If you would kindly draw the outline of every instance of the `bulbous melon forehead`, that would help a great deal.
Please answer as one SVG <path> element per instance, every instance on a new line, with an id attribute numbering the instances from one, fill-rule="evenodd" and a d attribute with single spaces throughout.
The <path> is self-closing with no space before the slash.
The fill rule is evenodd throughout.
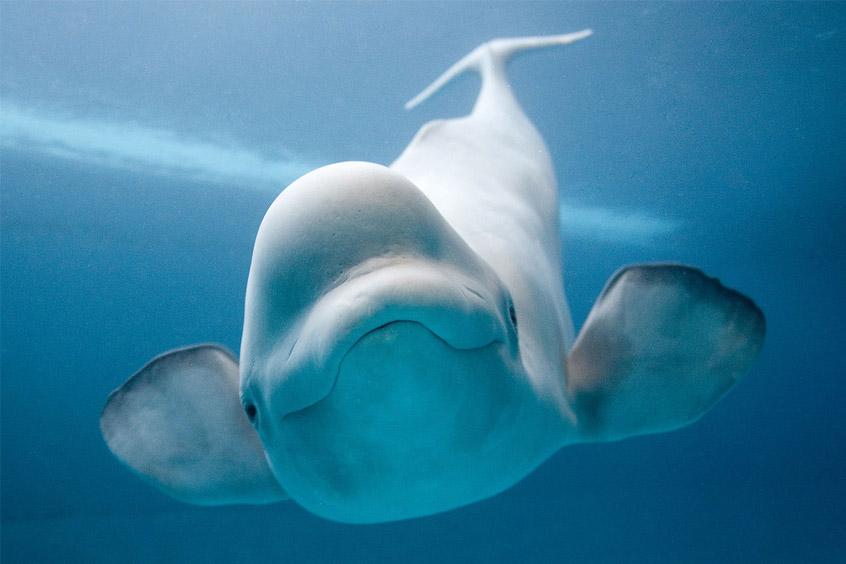
<path id="1" fill-rule="evenodd" d="M 298 179 L 279 195 L 266 214 L 256 239 L 247 290 L 245 320 L 245 337 L 253 325 L 265 332 L 271 327 L 290 323 L 308 307 L 344 280 L 361 273 L 360 266 L 374 259 L 424 258 L 455 266 L 470 277 L 496 281 L 497 277 L 488 266 L 451 227 L 421 191 L 406 178 L 384 166 L 362 162 L 345 162 L 322 167 Z"/>
<path id="2" fill-rule="evenodd" d="M 321 399 L 332 385 L 340 358 L 358 337 L 379 325 L 400 320 L 420 322 L 456 346 L 486 344 L 504 331 L 509 315 L 509 294 L 491 268 L 462 239 L 414 184 L 389 168 L 369 163 L 349 162 L 326 166 L 302 177 L 283 192 L 267 212 L 257 237 L 247 290 L 241 366 L 242 394 L 252 396 L 258 412 L 277 411 L 276 416 Z"/>

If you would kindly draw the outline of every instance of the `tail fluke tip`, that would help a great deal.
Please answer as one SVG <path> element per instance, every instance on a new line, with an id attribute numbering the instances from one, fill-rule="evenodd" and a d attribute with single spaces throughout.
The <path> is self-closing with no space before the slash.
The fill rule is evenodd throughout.
<path id="1" fill-rule="evenodd" d="M 452 66 L 422 91 L 403 105 L 406 110 L 411 110 L 427 99 L 444 85 L 458 75 L 469 69 L 481 70 L 480 63 L 483 57 L 492 57 L 505 60 L 515 53 L 526 50 L 553 46 L 564 45 L 586 38 L 593 34 L 593 30 L 589 28 L 580 31 L 567 34 L 559 35 L 497 39 L 485 43 L 479 46 Z"/>

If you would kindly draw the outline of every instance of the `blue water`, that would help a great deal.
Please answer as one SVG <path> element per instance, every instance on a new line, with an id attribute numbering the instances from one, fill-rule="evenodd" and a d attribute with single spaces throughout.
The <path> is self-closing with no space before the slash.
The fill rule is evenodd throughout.
<path id="1" fill-rule="evenodd" d="M 1 185 L 0 374 L 2 563 L 18 562 L 346 562 L 841 563 L 846 555 L 846 327 L 843 295 L 846 278 L 846 3 L 419 3 L 1 3 L 0 10 Z M 111 456 L 100 436 L 97 417 L 108 393 L 159 351 L 195 342 L 218 341 L 238 351 L 251 246 L 261 217 L 279 189 L 305 169 L 337 160 L 392 161 L 425 120 L 468 112 L 479 81 L 463 78 L 415 111 L 403 112 L 402 104 L 474 46 L 493 37 L 567 32 L 592 26 L 596 35 L 570 47 L 523 56 L 509 70 L 514 90 L 550 145 L 571 225 L 565 228 L 565 288 L 578 326 L 607 278 L 621 264 L 665 259 L 695 264 L 754 298 L 768 318 L 767 343 L 749 376 L 702 420 L 678 432 L 564 449 L 515 487 L 491 499 L 440 515 L 385 525 L 349 526 L 322 520 L 289 503 L 261 507 L 193 508 L 171 500 L 137 479 Z"/>

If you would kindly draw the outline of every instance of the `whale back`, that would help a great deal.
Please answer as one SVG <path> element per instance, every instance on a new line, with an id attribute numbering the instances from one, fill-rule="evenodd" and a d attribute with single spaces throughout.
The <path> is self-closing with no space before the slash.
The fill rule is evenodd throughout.
<path id="1" fill-rule="evenodd" d="M 558 195 L 558 190 L 551 158 L 543 139 L 522 109 L 508 83 L 505 67 L 510 57 L 526 50 L 568 44 L 589 36 L 591 30 L 556 36 L 499 39 L 483 44 L 462 59 L 405 106 L 413 109 L 451 79 L 470 69 L 481 74 L 482 85 L 471 114 L 462 118 L 431 121 L 423 126 L 409 145 L 391 167 L 417 185 L 466 243 L 493 268 L 513 296 L 520 334 L 520 352 L 531 384 L 540 398 L 548 398 L 559 406 L 566 405 L 564 383 L 566 350 L 574 341 L 573 325 L 563 290 Z"/>

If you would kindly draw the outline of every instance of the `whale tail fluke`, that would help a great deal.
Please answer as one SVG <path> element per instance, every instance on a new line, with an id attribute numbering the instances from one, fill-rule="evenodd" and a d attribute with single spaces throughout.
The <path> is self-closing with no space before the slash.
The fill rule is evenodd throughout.
<path id="1" fill-rule="evenodd" d="M 528 50 L 568 44 L 590 36 L 593 32 L 590 28 L 581 31 L 562 35 L 525 37 L 497 39 L 485 43 L 479 46 L 452 66 L 421 92 L 410 100 L 404 106 L 406 110 L 412 109 L 427 99 L 447 83 L 457 76 L 468 70 L 474 70 L 480 73 L 483 82 L 482 93 L 486 90 L 487 86 L 493 82 L 504 81 L 504 72 L 505 64 L 510 57 L 516 53 Z"/>

